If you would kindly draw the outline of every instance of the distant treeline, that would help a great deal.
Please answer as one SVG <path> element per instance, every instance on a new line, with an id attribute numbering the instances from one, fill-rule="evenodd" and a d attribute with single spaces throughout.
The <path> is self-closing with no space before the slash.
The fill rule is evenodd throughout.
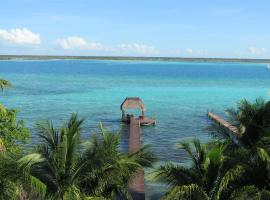
<path id="1" fill-rule="evenodd" d="M 238 62 L 259 63 L 270 63 L 270 59 L 246 59 L 238 58 L 240 59 L 230 58 L 197 58 L 175 57 L 138 57 L 116 56 L 50 56 L 30 55 L 0 55 L 0 60 L 53 60 L 57 59 L 66 60 L 111 60 L 142 61 L 157 61 L 178 62 Z"/>

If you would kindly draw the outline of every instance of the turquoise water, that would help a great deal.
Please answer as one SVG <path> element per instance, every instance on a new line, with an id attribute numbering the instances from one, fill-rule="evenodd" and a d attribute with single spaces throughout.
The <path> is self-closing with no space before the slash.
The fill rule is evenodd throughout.
<path id="1" fill-rule="evenodd" d="M 5 92 L 0 98 L 1 103 L 9 107 L 17 108 L 21 111 L 19 117 L 25 120 L 27 126 L 33 131 L 33 144 L 36 140 L 34 124 L 38 121 L 50 118 L 58 124 L 66 120 L 72 112 L 77 112 L 81 116 L 86 118 L 83 137 L 87 138 L 92 133 L 97 131 L 98 122 L 102 122 L 110 129 L 116 130 L 123 129 L 123 135 L 122 147 L 126 148 L 128 138 L 125 126 L 120 124 L 120 105 L 126 96 L 137 96 L 142 98 L 147 107 L 146 115 L 157 118 L 157 126 L 143 128 L 143 140 L 145 144 L 150 144 L 152 149 L 161 161 L 174 161 L 185 162 L 186 158 L 182 151 L 175 150 L 175 144 L 183 138 L 196 137 L 206 140 L 209 136 L 205 129 L 209 123 L 206 114 L 207 110 L 212 110 L 223 116 L 226 108 L 235 106 L 236 102 L 244 98 L 251 100 L 261 96 L 267 99 L 270 83 L 270 73 L 264 64 L 228 63 L 197 63 L 175 62 L 142 62 L 114 61 L 53 60 L 55 61 L 0 61 L 0 77 L 10 80 L 14 84 L 14 88 Z M 148 184 L 149 193 L 148 197 L 155 193 L 152 185 Z"/>

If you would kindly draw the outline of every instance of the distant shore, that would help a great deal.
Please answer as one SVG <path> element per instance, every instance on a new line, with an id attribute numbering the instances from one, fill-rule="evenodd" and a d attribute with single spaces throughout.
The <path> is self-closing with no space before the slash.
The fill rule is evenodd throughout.
<path id="1" fill-rule="evenodd" d="M 114 56 L 53 56 L 33 55 L 0 55 L 0 60 L 59 60 L 104 60 L 135 61 L 149 61 L 180 62 L 237 62 L 258 63 L 270 63 L 270 59 L 258 59 L 236 58 L 199 58 L 177 57 L 136 57 Z"/>

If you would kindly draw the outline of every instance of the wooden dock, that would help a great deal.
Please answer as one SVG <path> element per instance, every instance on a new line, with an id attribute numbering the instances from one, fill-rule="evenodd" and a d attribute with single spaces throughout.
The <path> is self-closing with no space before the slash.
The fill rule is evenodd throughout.
<path id="1" fill-rule="evenodd" d="M 129 124 L 130 128 L 129 143 L 129 151 L 130 153 L 134 153 L 140 150 L 142 142 L 142 139 L 141 126 L 156 125 L 156 120 L 153 118 L 149 118 L 145 116 L 146 107 L 143 102 L 139 97 L 127 97 L 125 99 L 120 106 L 120 109 L 122 113 L 122 122 Z M 145 200 L 144 179 L 144 170 L 142 167 L 137 173 L 129 185 L 129 190 L 133 199 L 136 200 Z M 127 109 L 139 109 L 141 113 L 141 115 L 137 118 L 136 116 L 135 118 L 133 114 L 126 113 Z"/>
<path id="2" fill-rule="evenodd" d="M 142 142 L 142 137 L 140 124 L 140 120 L 139 118 L 131 117 L 130 120 L 130 130 L 129 147 L 129 151 L 130 153 L 134 153 L 140 149 Z M 129 189 L 134 200 L 143 200 L 145 199 L 144 182 L 144 171 L 142 168 L 134 178 L 129 186 Z"/>
<path id="3" fill-rule="evenodd" d="M 209 113 L 207 114 L 209 118 L 220 125 L 224 127 L 231 132 L 237 135 L 239 134 L 238 131 L 237 127 L 236 127 L 232 125 L 228 122 L 217 115 L 211 112 L 207 112 Z"/>

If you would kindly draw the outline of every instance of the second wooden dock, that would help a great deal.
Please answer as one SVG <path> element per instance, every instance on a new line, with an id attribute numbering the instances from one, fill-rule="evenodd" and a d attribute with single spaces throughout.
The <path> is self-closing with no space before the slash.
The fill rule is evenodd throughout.
<path id="1" fill-rule="evenodd" d="M 215 114 L 211 112 L 208 112 L 207 114 L 209 118 L 225 128 L 231 132 L 237 135 L 239 134 L 237 127 L 236 127 L 232 125 L 228 122 L 222 118 Z"/>

